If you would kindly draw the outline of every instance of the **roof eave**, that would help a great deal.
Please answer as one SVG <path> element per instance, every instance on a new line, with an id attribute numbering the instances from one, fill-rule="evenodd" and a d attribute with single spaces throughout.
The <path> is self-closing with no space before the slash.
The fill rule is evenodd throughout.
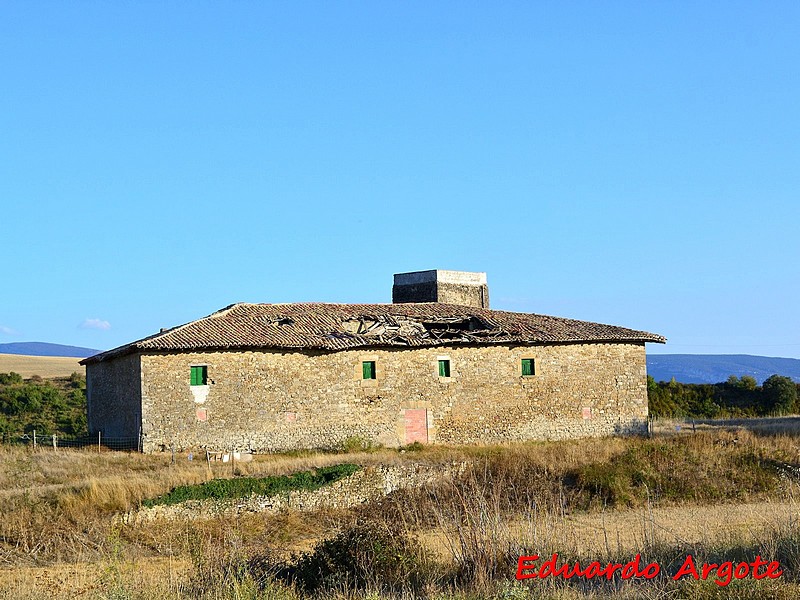
<path id="1" fill-rule="evenodd" d="M 205 345 L 193 347 L 172 348 L 142 347 L 137 342 L 85 358 L 78 363 L 84 366 L 118 358 L 135 353 L 158 353 L 219 352 L 273 350 L 338 352 L 371 348 L 398 348 L 417 349 L 453 345 L 466 346 L 527 345 L 532 346 L 578 344 L 621 344 L 666 343 L 666 338 L 653 335 L 653 337 L 614 338 L 546 340 L 537 339 L 461 340 L 448 339 L 430 340 L 418 345 L 414 345 L 400 341 L 390 341 L 384 340 L 378 343 L 359 343 L 342 347 L 334 347 L 323 345 L 284 345 L 280 346 L 258 345 Z"/>

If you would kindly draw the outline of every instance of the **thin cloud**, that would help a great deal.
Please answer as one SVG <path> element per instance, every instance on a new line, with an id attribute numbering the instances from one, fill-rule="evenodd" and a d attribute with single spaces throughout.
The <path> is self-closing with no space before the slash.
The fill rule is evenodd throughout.
<path id="1" fill-rule="evenodd" d="M 15 336 L 19 334 L 19 332 L 9 327 L 0 325 L 0 334 L 2 334 L 10 336 Z"/>
<path id="2" fill-rule="evenodd" d="M 81 329 L 108 330 L 111 328 L 111 324 L 107 321 L 96 318 L 86 318 L 78 327 Z"/>

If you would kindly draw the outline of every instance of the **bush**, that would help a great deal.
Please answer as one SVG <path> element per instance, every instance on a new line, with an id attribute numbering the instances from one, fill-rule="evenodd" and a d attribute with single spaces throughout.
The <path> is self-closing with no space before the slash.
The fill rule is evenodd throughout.
<path id="1" fill-rule="evenodd" d="M 366 452 L 372 452 L 382 447 L 371 440 L 360 436 L 350 436 L 341 442 L 336 450 L 343 453 Z"/>
<path id="2" fill-rule="evenodd" d="M 11 372 L 9 373 L 0 373 L 0 385 L 8 385 L 21 384 L 23 383 L 23 379 L 21 375 L 15 372 Z"/>
<path id="3" fill-rule="evenodd" d="M 290 563 L 278 566 L 276 577 L 285 582 L 296 586 L 306 593 L 313 593 L 318 590 L 374 590 L 419 593 L 429 576 L 428 564 L 416 539 L 398 526 L 366 521 L 362 521 L 344 530 L 334 537 L 318 543 L 312 551 L 294 557 Z"/>
<path id="4" fill-rule="evenodd" d="M 420 452 L 424 450 L 425 446 L 418 441 L 414 442 L 400 448 L 400 451 L 416 452 Z"/>

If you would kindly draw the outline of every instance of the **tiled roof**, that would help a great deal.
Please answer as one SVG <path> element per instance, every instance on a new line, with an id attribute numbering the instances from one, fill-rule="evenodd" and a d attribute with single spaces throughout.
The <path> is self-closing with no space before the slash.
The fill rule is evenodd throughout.
<path id="1" fill-rule="evenodd" d="M 447 345 L 532 344 L 594 342 L 666 342 L 661 335 L 614 326 L 535 314 L 518 313 L 439 303 L 371 304 L 330 304 L 320 303 L 264 304 L 238 303 L 200 319 L 85 359 L 81 364 L 87 364 L 134 352 L 159 352 L 248 349 L 298 349 L 335 351 L 358 348 L 379 347 L 418 347 Z"/>

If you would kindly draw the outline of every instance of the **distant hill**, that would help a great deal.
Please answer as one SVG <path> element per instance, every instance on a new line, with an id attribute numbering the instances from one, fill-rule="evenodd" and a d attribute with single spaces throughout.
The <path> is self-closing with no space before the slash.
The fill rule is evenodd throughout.
<path id="1" fill-rule="evenodd" d="M 9 354 L 33 356 L 64 357 L 73 357 L 84 358 L 101 352 L 94 349 L 41 342 L 16 342 L 10 343 L 0 344 L 0 354 Z"/>
<path id="2" fill-rule="evenodd" d="M 654 354 L 647 356 L 647 372 L 657 381 L 670 381 L 673 377 L 680 383 L 716 383 L 726 381 L 730 375 L 749 375 L 755 378 L 760 384 L 773 373 L 789 377 L 800 383 L 800 359 L 781 358 L 745 355 L 704 355 L 682 354 Z"/>

